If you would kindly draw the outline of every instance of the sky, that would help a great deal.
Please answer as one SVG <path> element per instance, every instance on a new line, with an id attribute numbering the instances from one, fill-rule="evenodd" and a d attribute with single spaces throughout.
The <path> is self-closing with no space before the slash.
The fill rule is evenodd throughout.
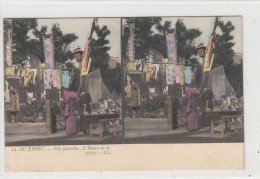
<path id="1" fill-rule="evenodd" d="M 74 33 L 79 37 L 76 41 L 72 43 L 71 48 L 73 50 L 79 46 L 83 50 L 85 47 L 88 36 L 89 35 L 93 19 L 94 18 L 64 18 L 62 19 L 38 19 L 38 28 L 44 25 L 47 25 L 49 34 L 51 28 L 54 23 L 58 23 L 61 29 L 64 34 L 69 33 Z M 188 29 L 191 28 L 195 28 L 199 29 L 203 34 L 197 39 L 196 43 L 197 45 L 202 42 L 205 45 L 207 45 L 212 29 L 215 19 L 215 17 L 163 17 L 162 21 L 170 20 L 173 27 L 177 20 L 181 18 Z M 120 49 L 120 34 L 121 36 L 120 27 L 120 18 L 98 18 L 98 24 L 101 28 L 105 24 L 111 32 L 107 37 L 110 42 L 109 46 L 112 48 L 108 52 L 111 56 L 116 57 L 120 57 L 121 50 Z M 235 30 L 230 34 L 234 36 L 233 42 L 235 42 L 233 49 L 236 52 L 243 53 L 242 46 L 242 16 L 235 16 L 233 17 L 221 17 L 221 20 L 225 22 L 231 21 L 234 26 L 235 26 Z M 217 33 L 221 33 L 219 27 L 216 30 Z M 92 37 L 96 38 L 95 32 Z"/>
<path id="2" fill-rule="evenodd" d="M 164 21 L 168 20 L 169 22 L 170 20 L 172 25 L 175 25 L 177 19 L 182 19 L 187 29 L 193 28 L 198 29 L 202 32 L 201 36 L 198 38 L 196 43 L 198 46 L 201 42 L 205 45 L 207 45 L 215 21 L 215 17 L 174 17 L 168 18 L 170 17 L 165 17 L 161 19 Z M 221 17 L 221 21 L 225 23 L 229 21 L 231 21 L 232 25 L 236 28 L 231 32 L 231 35 L 235 38 L 232 40 L 235 44 L 233 50 L 236 52 L 241 53 L 243 52 L 242 45 L 242 26 L 242 16 L 235 16 L 231 17 Z M 221 34 L 221 32 L 220 28 L 216 28 L 216 33 Z"/>

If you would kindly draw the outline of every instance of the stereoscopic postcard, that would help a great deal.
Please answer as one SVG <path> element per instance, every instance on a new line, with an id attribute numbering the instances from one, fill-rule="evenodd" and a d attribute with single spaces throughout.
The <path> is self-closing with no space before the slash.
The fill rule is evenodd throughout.
<path id="1" fill-rule="evenodd" d="M 3 18 L 4 88 L 5 172 L 102 171 L 169 170 L 227 169 L 238 170 L 244 169 L 244 115 L 242 25 L 243 16 L 161 16 L 137 17 L 125 17 L 35 18 Z"/>

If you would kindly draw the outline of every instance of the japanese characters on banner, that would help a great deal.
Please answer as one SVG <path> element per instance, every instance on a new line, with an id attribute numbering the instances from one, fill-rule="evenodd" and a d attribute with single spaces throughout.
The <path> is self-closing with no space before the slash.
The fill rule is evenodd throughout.
<path id="1" fill-rule="evenodd" d="M 51 36 L 47 38 L 45 37 L 43 37 L 43 43 L 44 53 L 46 68 L 54 68 L 54 54 L 53 41 L 53 37 Z"/>
<path id="2" fill-rule="evenodd" d="M 130 34 L 128 41 L 128 45 L 127 54 L 130 61 L 134 61 L 135 60 L 135 56 L 134 53 L 135 55 L 134 46 L 134 27 L 131 23 L 129 26 Z"/>
<path id="3" fill-rule="evenodd" d="M 168 63 L 172 63 L 177 64 L 177 47 L 176 32 L 174 31 L 171 33 L 166 32 L 166 43 L 168 58 Z"/>

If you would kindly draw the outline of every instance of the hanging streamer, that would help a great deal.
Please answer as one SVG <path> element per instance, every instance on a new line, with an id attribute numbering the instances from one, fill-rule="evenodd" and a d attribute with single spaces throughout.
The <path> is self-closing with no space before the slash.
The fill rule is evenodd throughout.
<path id="1" fill-rule="evenodd" d="M 53 42 L 53 38 L 52 36 L 48 38 L 43 37 L 43 41 L 44 53 L 46 68 L 54 68 L 54 55 Z"/>
<path id="2" fill-rule="evenodd" d="M 191 66 L 184 66 L 184 79 L 186 84 L 191 84 L 192 72 Z"/>
<path id="3" fill-rule="evenodd" d="M 44 88 L 47 89 L 51 89 L 52 83 L 53 82 L 52 79 L 52 69 L 46 69 L 44 72 Z"/>
<path id="4" fill-rule="evenodd" d="M 5 80 L 5 87 L 6 85 L 5 91 L 5 95 L 6 101 L 10 102 L 9 101 L 9 84 L 7 80 Z"/>
<path id="5" fill-rule="evenodd" d="M 128 47 L 127 51 L 128 50 L 127 54 L 130 61 L 134 61 L 135 60 L 135 56 L 134 41 L 134 27 L 131 23 L 129 26 L 130 34 L 128 41 Z"/>
<path id="6" fill-rule="evenodd" d="M 86 66 L 86 69 L 87 70 L 83 70 L 82 68 L 81 72 L 81 76 L 88 75 L 91 63 L 91 59 L 90 57 L 88 61 L 82 61 L 82 66 Z M 85 63 L 89 63 L 86 65 L 85 64 Z M 84 67 L 84 69 L 85 69 L 85 68 Z"/>
<path id="7" fill-rule="evenodd" d="M 166 64 L 168 63 L 168 59 L 166 58 L 165 60 L 163 57 L 162 61 L 163 65 L 162 74 L 164 78 L 166 74 Z"/>
<path id="8" fill-rule="evenodd" d="M 174 31 L 171 33 L 166 32 L 166 43 L 168 58 L 168 62 L 171 63 L 175 63 L 176 65 L 177 61 L 177 47 L 176 32 Z"/>
<path id="9" fill-rule="evenodd" d="M 212 54 L 212 52 L 215 47 L 215 31 L 220 20 L 220 17 L 216 17 L 215 20 L 215 21 L 211 34 L 206 50 L 204 66 L 204 72 L 211 71 L 211 69 L 213 62 L 214 58 L 214 54 Z"/>
<path id="10" fill-rule="evenodd" d="M 127 70 L 136 70 L 136 67 L 137 63 L 135 62 L 128 62 L 127 65 Z"/>
<path id="11" fill-rule="evenodd" d="M 131 97 L 131 80 L 128 74 L 127 76 L 127 97 Z"/>
<path id="12" fill-rule="evenodd" d="M 62 83 L 62 87 L 67 88 L 69 88 L 69 71 L 61 71 Z"/>
<path id="13" fill-rule="evenodd" d="M 12 66 L 10 67 L 11 66 L 5 68 L 5 74 L 8 75 L 14 75 L 15 71 L 15 67 Z"/>
<path id="14" fill-rule="evenodd" d="M 174 71 L 175 65 L 173 64 L 168 64 L 166 67 L 166 75 L 167 85 L 175 84 L 174 83 Z"/>
<path id="15" fill-rule="evenodd" d="M 146 75 L 146 82 L 148 82 L 152 76 L 155 70 L 155 66 L 151 64 L 150 64 L 145 67 Z"/>
<path id="16" fill-rule="evenodd" d="M 27 85 L 31 79 L 32 75 L 33 75 L 33 71 L 30 69 L 25 69 L 23 74 L 24 78 L 24 86 L 28 86 Z"/>
<path id="17" fill-rule="evenodd" d="M 43 78 L 43 72 L 46 68 L 46 67 L 45 63 L 41 63 L 43 64 L 39 64 L 40 72 L 40 80 L 44 79 Z"/>
<path id="18" fill-rule="evenodd" d="M 175 81 L 176 83 L 180 83 L 181 79 L 180 75 L 181 73 L 181 67 L 178 65 L 176 65 L 175 68 L 174 73 L 175 71 Z"/>
<path id="19" fill-rule="evenodd" d="M 182 97 L 184 94 L 183 86 L 184 84 L 184 68 L 182 64 L 180 67 L 180 81 L 182 92 Z"/>

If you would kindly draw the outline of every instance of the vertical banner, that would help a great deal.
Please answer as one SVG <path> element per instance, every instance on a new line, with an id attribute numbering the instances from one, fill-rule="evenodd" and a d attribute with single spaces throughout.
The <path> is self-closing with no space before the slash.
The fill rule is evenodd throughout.
<path id="1" fill-rule="evenodd" d="M 48 38 L 43 37 L 43 41 L 44 53 L 46 68 L 54 68 L 54 54 L 53 41 L 53 37 L 51 36 Z"/>
<path id="2" fill-rule="evenodd" d="M 131 23 L 129 26 L 130 34 L 128 41 L 128 45 L 127 54 L 130 61 L 134 61 L 135 60 L 135 56 L 134 53 L 135 55 L 134 46 L 134 27 Z"/>
<path id="3" fill-rule="evenodd" d="M 5 51 L 4 49 L 5 55 L 5 60 L 8 66 L 11 66 L 12 64 L 12 20 L 4 20 L 5 25 L 4 32 L 4 43 L 5 45 L 4 44 Z"/>
<path id="4" fill-rule="evenodd" d="M 145 67 L 146 77 L 146 82 L 148 82 L 154 73 L 155 69 L 156 69 L 154 65 L 152 64 L 150 64 Z"/>
<path id="5" fill-rule="evenodd" d="M 127 97 L 131 97 L 131 80 L 128 74 L 127 76 Z"/>
<path id="6" fill-rule="evenodd" d="M 94 18 L 92 24 L 91 29 L 86 45 L 84 50 L 83 57 L 81 65 L 81 76 L 85 76 L 88 75 L 89 70 L 91 62 L 91 58 L 89 58 L 89 47 L 94 29 L 97 25 L 98 27 L 98 19 L 96 18 Z"/>
<path id="7" fill-rule="evenodd" d="M 168 63 L 168 59 L 166 58 L 167 59 L 162 59 L 162 65 L 163 63 L 162 72 L 163 77 L 165 77 L 166 71 L 166 64 Z"/>
<path id="8" fill-rule="evenodd" d="M 192 69 L 191 66 L 184 66 L 184 80 L 186 84 L 191 84 L 192 73 Z"/>
<path id="9" fill-rule="evenodd" d="M 168 58 L 168 62 L 171 63 L 175 63 L 176 65 L 177 61 L 177 47 L 176 32 L 174 31 L 171 33 L 166 32 L 166 43 Z"/>
<path id="10" fill-rule="evenodd" d="M 211 71 L 212 63 L 213 65 L 214 55 L 212 55 L 212 52 L 215 47 L 215 31 L 220 20 L 220 17 L 216 17 L 215 21 L 211 34 L 206 50 L 205 58 L 204 67 L 204 72 Z"/>
<path id="11" fill-rule="evenodd" d="M 91 58 L 87 59 L 89 60 L 84 60 L 82 61 L 82 65 L 81 76 L 83 76 L 88 75 L 91 63 Z"/>
<path id="12" fill-rule="evenodd" d="M 167 85 L 175 84 L 174 83 L 174 75 L 175 71 L 174 73 L 175 67 L 175 65 L 173 64 L 168 64 L 166 67 L 166 75 Z"/>
<path id="13" fill-rule="evenodd" d="M 180 67 L 180 82 L 182 93 L 182 97 L 184 94 L 183 86 L 184 84 L 184 67 L 182 64 Z"/>

